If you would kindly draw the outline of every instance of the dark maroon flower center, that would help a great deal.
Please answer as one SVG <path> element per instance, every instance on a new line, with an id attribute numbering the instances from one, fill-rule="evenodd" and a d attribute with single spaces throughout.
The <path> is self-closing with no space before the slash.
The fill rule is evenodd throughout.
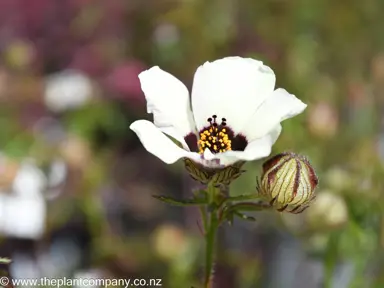
<path id="1" fill-rule="evenodd" d="M 217 120 L 218 119 L 217 115 L 213 115 L 207 119 L 208 125 L 198 132 L 198 137 L 193 133 L 188 134 L 185 138 L 185 140 L 191 151 L 195 152 L 204 153 L 205 149 L 209 149 L 213 154 L 222 153 L 228 151 L 244 151 L 244 150 L 248 143 L 245 136 L 238 134 L 235 137 L 233 130 L 227 124 L 227 118 L 221 118 L 221 122 L 219 124 Z"/>

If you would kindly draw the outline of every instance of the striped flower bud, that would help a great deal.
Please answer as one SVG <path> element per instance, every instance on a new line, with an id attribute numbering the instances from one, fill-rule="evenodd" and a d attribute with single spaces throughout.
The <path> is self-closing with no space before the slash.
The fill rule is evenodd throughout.
<path id="1" fill-rule="evenodd" d="M 257 188 L 260 195 L 270 202 L 271 206 L 275 206 L 278 211 L 286 211 L 292 213 L 300 213 L 304 211 L 315 197 L 314 191 L 318 183 L 318 179 L 313 168 L 305 157 L 291 153 L 283 153 L 277 155 L 266 161 L 263 165 L 263 171 L 261 181 L 257 183 Z"/>

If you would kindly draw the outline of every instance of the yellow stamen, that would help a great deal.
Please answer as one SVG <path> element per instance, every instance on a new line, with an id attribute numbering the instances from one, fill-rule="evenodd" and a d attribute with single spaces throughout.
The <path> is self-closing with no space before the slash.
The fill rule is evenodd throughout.
<path id="1" fill-rule="evenodd" d="M 200 139 L 198 140 L 199 154 L 203 154 L 206 147 L 210 148 L 210 150 L 214 153 L 222 153 L 226 151 L 232 150 L 231 146 L 232 142 L 229 138 L 229 136 L 227 132 L 227 129 L 223 128 L 220 131 L 220 128 L 211 126 L 199 133 Z"/>

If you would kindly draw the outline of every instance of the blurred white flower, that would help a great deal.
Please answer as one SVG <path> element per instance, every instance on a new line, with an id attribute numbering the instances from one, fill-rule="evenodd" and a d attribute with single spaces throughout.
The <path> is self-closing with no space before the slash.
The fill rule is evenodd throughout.
<path id="1" fill-rule="evenodd" d="M 22 164 L 17 174 L 13 184 L 13 190 L 15 195 L 23 196 L 30 198 L 36 198 L 41 197 L 41 193 L 46 186 L 47 179 L 41 170 L 34 164 L 32 160 L 25 160 Z"/>
<path id="2" fill-rule="evenodd" d="M 0 231 L 6 235 L 20 238 L 33 239 L 39 239 L 42 235 L 44 231 L 46 211 L 45 203 L 43 199 L 18 197 L 6 195 L 0 195 L 0 211 L 1 209 Z"/>
<path id="3" fill-rule="evenodd" d="M 348 209 L 344 199 L 340 196 L 328 191 L 324 191 L 319 193 L 318 192 L 316 199 L 311 206 L 311 208 L 307 210 L 305 215 L 307 224 L 311 229 L 318 230 L 324 229 L 335 228 L 339 227 L 344 224 L 348 221 Z"/>
<path id="4" fill-rule="evenodd" d="M 103 274 L 102 271 L 95 269 L 91 269 L 93 270 L 87 270 L 79 271 L 74 274 L 74 279 L 101 279 L 105 278 L 104 272 Z M 95 284 L 97 284 L 96 281 L 94 286 L 90 285 L 81 285 L 81 281 L 76 281 L 75 284 L 74 288 L 79 288 L 92 287 L 96 288 L 100 287 Z"/>
<path id="5" fill-rule="evenodd" d="M 333 167 L 329 169 L 328 169 L 324 176 L 324 181 L 328 184 L 329 188 L 333 190 L 335 192 L 339 192 L 345 189 L 347 189 L 351 187 L 354 187 L 356 184 L 353 178 L 348 171 L 340 167 Z"/>
<path id="6" fill-rule="evenodd" d="M 37 279 L 41 277 L 42 276 L 36 263 L 32 257 L 30 255 L 23 253 L 18 252 L 12 255 L 12 265 L 9 266 L 10 272 L 13 278 L 18 279 Z"/>
<path id="7" fill-rule="evenodd" d="M 58 197 L 63 191 L 63 185 L 67 179 L 68 173 L 68 168 L 66 163 L 61 159 L 55 159 L 50 165 L 49 169 L 47 172 L 47 188 L 45 192 L 45 199 L 48 200 L 52 200 Z"/>
<path id="8" fill-rule="evenodd" d="M 61 112 L 83 106 L 85 104 L 91 99 L 93 90 L 92 81 L 85 75 L 75 70 L 66 70 L 49 76 L 46 81 L 45 94 L 45 104 L 52 112 Z"/>
<path id="9" fill-rule="evenodd" d="M 66 164 L 63 160 L 59 159 L 56 159 L 56 160 L 52 162 L 50 168 L 48 176 L 48 186 L 50 187 L 54 187 L 63 184 L 67 177 L 67 168 Z"/>
<path id="10" fill-rule="evenodd" d="M 158 157 L 167 164 L 171 164 L 182 158 L 188 158 L 205 166 L 214 168 L 228 166 L 239 161 L 251 161 L 268 156 L 271 152 L 271 148 L 280 134 L 282 128 L 279 123 L 300 113 L 307 107 L 304 103 L 283 89 L 275 89 L 275 75 L 271 68 L 259 61 L 248 58 L 228 57 L 212 62 L 207 62 L 198 68 L 195 74 L 192 92 L 192 110 L 190 103 L 189 93 L 184 84 L 170 74 L 162 70 L 157 66 L 143 72 L 139 75 L 141 86 L 147 101 L 147 112 L 154 114 L 154 123 L 144 120 L 135 121 L 130 127 L 137 135 L 147 151 Z M 182 144 L 182 149 L 167 137 L 163 133 L 167 134 Z"/>
<path id="11" fill-rule="evenodd" d="M 44 232 L 46 215 L 46 205 L 43 192 L 46 186 L 46 179 L 41 170 L 31 162 L 25 161 L 21 166 L 17 174 L 13 184 L 13 193 L 9 194 L 0 194 L 0 233 L 10 236 L 29 239 L 39 239 Z"/>

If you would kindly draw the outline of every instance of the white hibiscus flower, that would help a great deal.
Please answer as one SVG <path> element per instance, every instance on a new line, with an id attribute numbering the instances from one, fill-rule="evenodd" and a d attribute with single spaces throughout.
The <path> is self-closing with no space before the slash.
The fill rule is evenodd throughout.
<path id="1" fill-rule="evenodd" d="M 285 90 L 280 88 L 275 90 L 275 75 L 271 68 L 259 61 L 248 58 L 234 57 L 229 57 L 211 62 L 207 62 L 197 69 L 194 78 L 191 101 L 186 87 L 175 77 L 156 66 L 139 74 L 141 85 L 147 101 L 147 112 L 153 114 L 154 122 L 139 120 L 131 124 L 130 128 L 136 133 L 146 150 L 168 164 L 174 163 L 181 158 L 187 158 L 208 168 L 220 168 L 228 166 L 240 161 L 250 161 L 266 157 L 271 153 L 271 149 L 281 132 L 281 122 L 302 112 L 307 107 L 304 103 Z M 165 135 L 169 135 L 181 143 L 181 148 Z"/>

